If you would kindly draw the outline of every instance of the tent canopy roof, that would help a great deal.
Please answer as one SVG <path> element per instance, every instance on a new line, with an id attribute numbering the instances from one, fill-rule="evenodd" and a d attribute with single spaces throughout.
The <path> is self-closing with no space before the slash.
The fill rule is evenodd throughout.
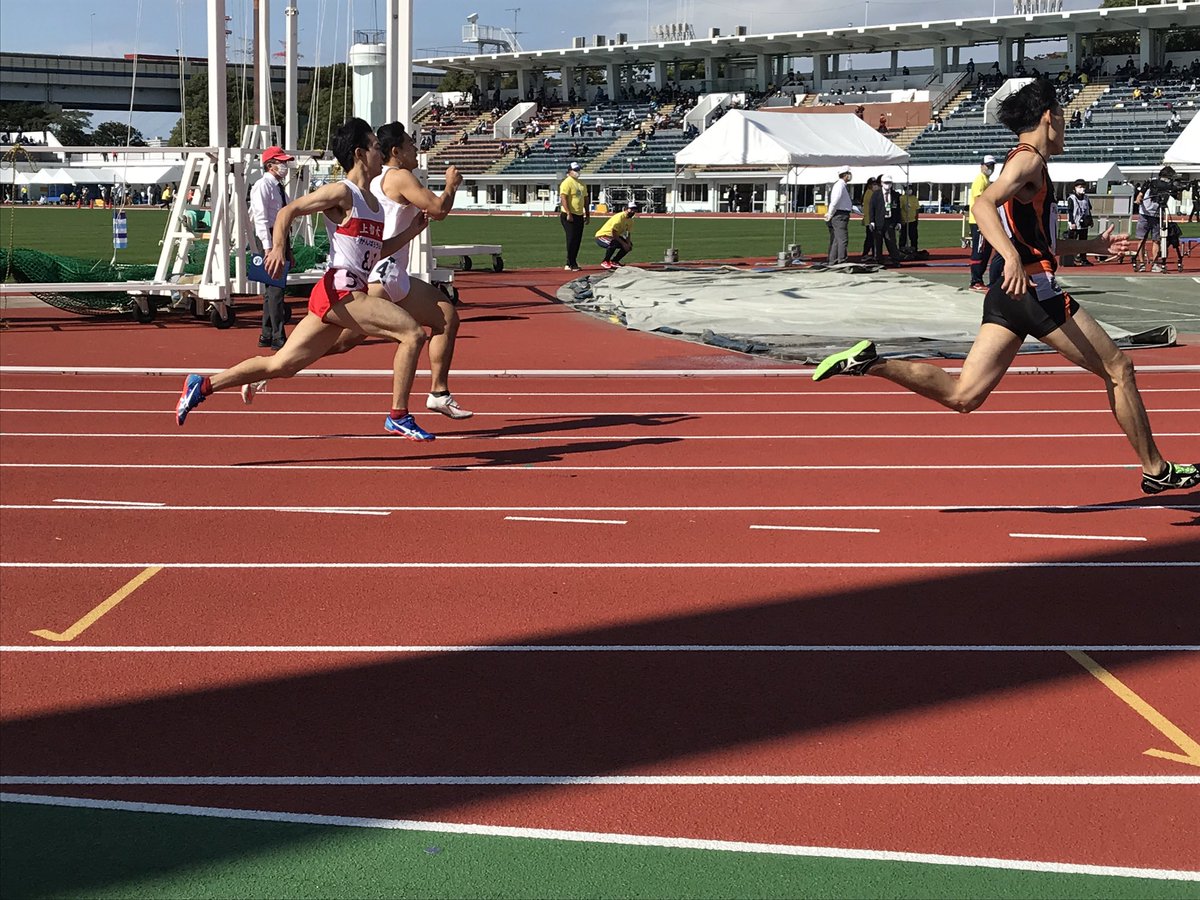
<path id="1" fill-rule="evenodd" d="M 726 114 L 676 155 L 676 166 L 720 166 L 724 165 L 803 166 L 874 165 L 902 164 L 908 162 L 908 154 L 852 114 L 810 115 L 799 113 L 764 113 L 735 110 Z"/>
<path id="2" fill-rule="evenodd" d="M 1195 115 L 1183 131 L 1166 152 L 1164 156 L 1164 162 L 1175 165 L 1194 166 L 1200 167 L 1200 115 Z"/>
<path id="3" fill-rule="evenodd" d="M 852 183 L 860 184 L 877 175 L 890 175 L 897 184 L 970 184 L 981 169 L 977 164 L 959 164 L 892 166 L 852 166 Z M 1050 162 L 1049 167 L 1051 180 L 1056 183 L 1069 183 L 1081 178 L 1090 183 L 1103 181 L 1120 183 L 1125 177 L 1120 168 L 1111 163 Z M 799 166 L 791 170 L 782 180 L 788 184 L 831 184 L 836 178 L 837 167 Z M 997 166 L 997 174 L 1004 168 L 1002 164 Z"/>

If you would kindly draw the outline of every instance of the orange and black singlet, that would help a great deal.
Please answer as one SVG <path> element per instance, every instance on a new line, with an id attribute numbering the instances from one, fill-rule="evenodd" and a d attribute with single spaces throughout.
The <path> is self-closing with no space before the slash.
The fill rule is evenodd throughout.
<path id="1" fill-rule="evenodd" d="M 1058 211 L 1046 162 L 1037 149 L 1029 144 L 1019 144 L 1006 156 L 1006 162 L 1012 160 L 1018 153 L 1029 152 L 1037 154 L 1042 161 L 1042 178 L 1036 194 L 1028 201 L 1022 201 L 1013 196 L 998 209 L 1005 230 L 1017 250 L 1027 273 L 1042 272 L 1049 274 L 1055 272 L 1057 267 L 1056 247 Z"/>

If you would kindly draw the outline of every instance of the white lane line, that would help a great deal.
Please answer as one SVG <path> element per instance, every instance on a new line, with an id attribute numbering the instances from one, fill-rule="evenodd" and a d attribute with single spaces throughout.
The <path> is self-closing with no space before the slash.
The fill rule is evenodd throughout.
<path id="1" fill-rule="evenodd" d="M 455 395 L 461 397 L 565 397 L 588 398 L 635 397 L 802 397 L 826 399 L 845 396 L 897 398 L 927 401 L 916 394 L 901 390 L 857 391 L 833 391 L 813 389 L 804 391 L 589 391 L 562 392 L 496 391 L 456 391 Z M 27 388 L 0 387 L 0 393 L 153 395 L 178 396 L 179 390 Z M 386 398 L 390 396 L 386 391 L 309 391 L 272 388 L 272 397 L 308 396 L 323 397 L 365 397 Z M 1200 388 L 1144 388 L 1139 385 L 1139 393 L 1200 393 Z M 1028 395 L 1047 396 L 1044 390 L 995 390 L 988 396 L 1013 395 Z M 1096 395 L 1097 389 L 1055 389 L 1054 396 L 1067 394 Z"/>
<path id="2" fill-rule="evenodd" d="M 1053 534 L 1031 533 L 1010 533 L 1009 536 L 1015 538 L 1073 540 L 1112 541 L 1143 542 L 1147 541 L 1147 537 L 1137 536 L 1086 535 L 1076 534 Z"/>
<path id="3" fill-rule="evenodd" d="M 379 516 L 390 516 L 390 510 L 362 508 L 325 507 L 264 507 L 265 511 L 306 513 L 315 514 L 348 515 Z M 198 507 L 197 510 L 205 510 L 205 507 Z"/>
<path id="4" fill-rule="evenodd" d="M 715 506 L 530 506 L 508 505 L 442 506 L 415 505 L 407 506 L 340 506 L 336 507 L 261 505 L 179 505 L 126 503 L 118 501 L 55 500 L 53 504 L 0 504 L 0 509 L 42 511 L 70 509 L 87 509 L 98 510 L 110 508 L 154 512 L 220 512 L 337 511 L 379 515 L 394 512 L 589 512 L 642 512 L 655 513 L 678 512 L 817 512 L 840 511 L 908 512 L 917 511 L 950 512 L 1045 512 L 1050 513 L 1112 511 L 1134 512 L 1171 510 L 1182 511 L 1200 510 L 1200 504 L 1168 503 L 1126 505 L 1121 504 L 1047 505 L 968 505 L 873 505 Z M 811 526 L 751 525 L 750 528 L 793 530 L 841 530 L 878 532 L 878 529 L 828 529 Z"/>
<path id="5" fill-rule="evenodd" d="M 418 465 L 355 465 L 248 463 L 237 464 L 203 463 L 203 470 L 246 471 L 270 470 L 274 472 L 301 471 L 405 471 L 540 472 L 604 472 L 608 473 L 706 471 L 729 472 L 797 472 L 860 471 L 863 466 L 855 465 L 691 465 L 645 466 L 621 465 L 611 466 L 531 465 L 524 463 L 510 463 Z M 1012 464 L 992 463 L 984 464 L 938 464 L 894 465 L 879 464 L 871 466 L 872 470 L 896 471 L 997 470 L 1140 470 L 1140 465 L 1128 463 L 1108 464 Z M 78 463 L 0 462 L 0 468 L 39 469 L 116 469 L 172 471 L 176 470 L 197 471 L 197 464 L 145 463 Z"/>
<path id="6" fill-rule="evenodd" d="M 751 416 L 769 417 L 788 416 L 818 417 L 823 416 L 859 417 L 864 416 L 932 416 L 947 417 L 944 409 L 898 410 L 623 410 L 603 409 L 599 410 L 549 411 L 475 411 L 474 417 L 531 418 L 674 417 Z M 320 416 L 327 417 L 338 416 L 379 417 L 379 410 L 283 410 L 255 409 L 205 409 L 200 414 L 206 416 Z M 38 408 L 0 408 L 0 413 L 8 414 L 103 415 L 140 415 L 163 416 L 163 409 L 96 409 Z M 1111 414 L 1110 409 L 1094 409 L 980 410 L 973 413 L 973 417 L 1002 415 L 1007 416 Z M 1200 408 L 1151 408 L 1148 412 L 1155 414 L 1200 412 Z"/>
<path id="7" fill-rule="evenodd" d="M 1200 645 L 1144 644 L 1119 645 L 1021 644 L 1003 645 L 971 644 L 949 645 L 867 645 L 715 644 L 589 644 L 567 645 L 536 644 L 444 645 L 88 645 L 38 644 L 0 646 L 2 653 L 88 653 L 109 654 L 132 653 L 154 654 L 259 653 L 342 654 L 578 653 L 940 653 L 969 653 L 1152 652 L 1200 652 Z"/>
<path id="8" fill-rule="evenodd" d="M 121 507 L 148 508 L 152 509 L 165 507 L 164 503 L 118 500 L 63 498 L 56 498 L 52 503 L 59 504 L 84 504 L 90 507 L 116 506 Z M 62 508 L 49 506 L 43 508 Z"/>
<path id="9" fill-rule="evenodd" d="M 650 786 L 735 785 L 824 785 L 847 786 L 944 785 L 979 786 L 1025 786 L 1193 785 L 1200 784 L 1200 775 L 953 775 L 897 774 L 847 775 L 781 774 L 684 775 L 582 775 L 376 776 L 274 776 L 256 775 L 234 776 L 0 775 L 0 786 L 402 786 L 411 785 L 513 786 L 530 785 L 581 786 L 595 785 Z"/>
<path id="10" fill-rule="evenodd" d="M 541 522 L 544 523 L 571 523 L 594 524 L 623 525 L 628 524 L 627 520 L 616 520 L 581 518 L 566 518 L 544 517 L 520 516 L 504 516 L 505 521 Z"/>
<path id="11" fill-rule="evenodd" d="M 1052 439 L 1127 439 L 1119 432 L 1087 433 L 921 434 L 770 434 L 692 435 L 661 433 L 620 434 L 611 431 L 586 434 L 572 433 L 569 437 L 562 434 L 510 435 L 500 434 L 440 434 L 438 441 L 530 441 L 557 442 L 568 445 L 594 441 L 626 441 L 632 444 L 706 440 L 857 440 L 926 440 L 949 441 L 959 440 Z M 380 440 L 396 443 L 396 436 L 391 434 L 266 434 L 170 432 L 150 433 L 46 432 L 0 432 L 0 437 L 96 439 L 247 440 Z M 1164 433 L 1158 437 L 1200 437 L 1200 432 Z"/>
<path id="12" fill-rule="evenodd" d="M 851 562 L 710 562 L 612 562 L 572 561 L 568 562 L 458 561 L 316 562 L 311 561 L 263 562 L 116 562 L 0 561 L 0 568 L 55 569 L 144 569 L 150 567 L 208 570 L 217 569 L 340 569 L 344 570 L 413 569 L 577 569 L 748 570 L 759 569 L 816 570 L 825 569 L 906 570 L 1020 569 L 1133 568 L 1137 569 L 1176 568 L 1191 569 L 1200 568 L 1200 561 L 1148 561 L 1108 560 L 1092 561 Z"/>
<path id="13" fill-rule="evenodd" d="M 196 816 L 215 818 L 319 825 L 566 841 L 806 857 L 821 857 L 962 866 L 1009 870 L 1145 878 L 1179 881 L 1200 881 L 1200 872 L 1066 863 L 1058 862 L 808 846 L 626 834 L 480 825 L 418 820 L 381 819 L 311 814 L 282 813 L 269 811 L 47 796 L 0 792 L 0 802 Z"/>
<path id="14" fill-rule="evenodd" d="M 755 530 L 771 530 L 813 532 L 869 533 L 879 534 L 881 529 L 869 528 L 835 527 L 815 526 L 757 525 L 753 524 L 748 527 Z"/>

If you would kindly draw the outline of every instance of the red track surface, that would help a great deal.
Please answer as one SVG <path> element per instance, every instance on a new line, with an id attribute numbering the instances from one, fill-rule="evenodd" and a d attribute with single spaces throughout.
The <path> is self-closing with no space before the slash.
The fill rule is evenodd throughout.
<path id="1" fill-rule="evenodd" d="M 5 375 L 0 388 L 2 559 L 46 566 L 3 569 L 0 644 L 47 646 L 32 629 L 63 630 L 149 564 L 169 564 L 70 646 L 819 645 L 1152 645 L 1160 648 L 1090 653 L 1188 736 L 1200 736 L 1200 656 L 1161 648 L 1197 641 L 1198 493 L 1141 498 L 1131 455 L 1094 380 L 1085 375 L 1009 376 L 981 414 L 954 416 L 871 378 L 812 385 L 810 380 L 749 374 L 714 377 L 457 378 L 455 394 L 479 415 L 463 423 L 422 416 L 441 438 L 423 446 L 380 436 L 387 381 L 353 376 L 275 384 L 248 410 L 234 394 L 213 397 L 179 430 L 170 419 L 178 377 Z M 3 775 L 132 775 L 1193 775 L 1197 769 L 1142 753 L 1175 746 L 1061 651 L 864 652 L 558 652 L 2 653 Z M 826 786 L 24 787 L 48 793 L 241 807 L 1195 870 L 1200 786 L 1192 785 Z M 549 302 L 561 273 L 460 276 L 465 299 L 458 370 L 776 368 L 780 364 L 615 328 Z M 139 327 L 25 312 L 0 345 L 4 365 L 218 368 L 251 351 L 254 329 L 219 332 L 181 320 Z M 1139 377 L 1165 454 L 1197 458 L 1200 386 L 1194 373 Z M 389 349 L 370 345 L 322 368 L 388 368 Z M 1137 353 L 1140 365 L 1200 363 L 1196 346 Z M 61 500 L 163 503 L 160 509 L 105 509 Z M 623 525 L 510 521 L 509 516 L 621 520 Z M 857 532 L 761 530 L 750 525 L 877 529 Z M 294 562 L 347 562 L 355 568 L 295 569 Z M 1076 534 L 1072 541 L 1011 537 L 1023 533 Z M 950 563 L 1052 563 L 1015 569 Z M 56 568 L 62 563 L 126 564 L 122 567 Z"/>

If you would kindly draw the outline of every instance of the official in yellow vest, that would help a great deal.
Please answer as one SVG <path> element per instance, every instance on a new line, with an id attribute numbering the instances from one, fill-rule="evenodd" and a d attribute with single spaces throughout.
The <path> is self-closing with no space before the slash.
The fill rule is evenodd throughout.
<path id="1" fill-rule="evenodd" d="M 560 217 L 566 240 L 566 270 L 579 271 L 578 254 L 585 226 L 590 217 L 587 188 L 579 178 L 581 167 L 578 162 L 571 162 L 568 167 L 567 175 L 559 185 Z"/>
<path id="2" fill-rule="evenodd" d="M 605 269 L 615 269 L 622 265 L 621 260 L 633 248 L 631 236 L 635 216 L 639 210 L 639 205 L 634 201 L 630 201 L 622 211 L 610 217 L 595 234 L 595 243 L 606 251 L 601 266 Z"/>

